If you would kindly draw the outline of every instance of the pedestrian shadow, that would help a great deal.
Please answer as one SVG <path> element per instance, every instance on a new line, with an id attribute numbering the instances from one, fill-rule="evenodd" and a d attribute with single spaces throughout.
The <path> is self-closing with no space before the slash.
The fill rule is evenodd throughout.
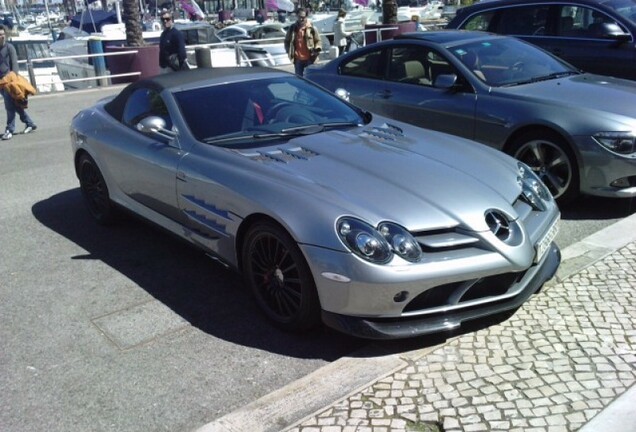
<path id="1" fill-rule="evenodd" d="M 97 260 L 106 264 L 133 282 L 196 328 L 215 337 L 235 343 L 291 357 L 333 361 L 362 346 L 367 342 L 324 328 L 309 333 L 297 334 L 284 332 L 271 325 L 259 310 L 248 289 L 244 287 L 240 276 L 209 258 L 201 251 L 162 229 L 131 216 L 124 216 L 120 222 L 110 227 L 99 226 L 93 221 L 85 207 L 79 188 L 60 193 L 36 203 L 32 208 L 33 215 L 42 224 L 85 250 L 85 254 L 69 256 L 69 260 Z M 100 290 L 108 291 L 109 287 L 106 280 Z"/>

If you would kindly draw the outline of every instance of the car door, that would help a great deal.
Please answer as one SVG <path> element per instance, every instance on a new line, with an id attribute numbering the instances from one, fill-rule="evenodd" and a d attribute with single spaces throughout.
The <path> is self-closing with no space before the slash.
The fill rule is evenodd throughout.
<path id="1" fill-rule="evenodd" d="M 145 134 L 137 130 L 136 126 L 139 121 L 148 116 L 160 116 L 165 120 L 167 129 L 172 128 L 172 121 L 162 97 L 154 89 L 140 88 L 131 94 L 126 103 L 122 117 L 123 127 L 106 133 L 114 134 L 107 139 L 114 144 L 106 149 L 103 154 L 111 173 L 121 191 L 133 200 L 145 207 L 174 220 L 181 220 L 176 197 L 176 171 L 183 154 L 176 142 L 160 138 L 155 135 Z"/>
<path id="2" fill-rule="evenodd" d="M 462 75 L 447 58 L 438 51 L 422 44 L 396 43 L 387 52 L 386 79 L 379 85 L 374 98 L 374 109 L 380 114 L 426 128 L 472 139 L 474 133 L 476 96 L 471 86 L 467 83 Z M 458 76 L 458 86 L 451 88 L 439 88 L 434 85 L 437 77 L 443 74 L 454 74 Z"/>
<path id="3" fill-rule="evenodd" d="M 357 53 L 356 57 L 350 58 L 340 65 L 337 78 L 329 74 L 323 75 L 316 73 L 317 82 L 329 90 L 334 91 L 339 88 L 343 88 L 349 92 L 350 102 L 363 109 L 373 112 L 378 112 L 378 108 L 375 104 L 375 99 L 378 93 L 384 85 L 385 65 L 386 50 L 383 48 L 368 48 Z M 312 75 L 308 75 L 311 79 Z"/>
<path id="4" fill-rule="evenodd" d="M 604 12 L 587 6 L 574 4 L 559 5 L 557 12 L 554 16 L 555 22 L 555 33 L 547 42 L 545 48 L 549 51 L 577 67 L 587 72 L 636 79 L 635 50 L 632 37 L 626 28 Z"/>

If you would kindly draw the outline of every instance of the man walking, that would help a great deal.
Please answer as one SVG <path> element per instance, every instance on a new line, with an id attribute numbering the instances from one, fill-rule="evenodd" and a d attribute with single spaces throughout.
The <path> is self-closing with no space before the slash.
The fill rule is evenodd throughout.
<path id="1" fill-rule="evenodd" d="M 0 25 L 0 80 L 1 86 L 0 91 L 3 97 L 7 118 L 5 133 L 1 136 L 2 140 L 7 140 L 11 139 L 15 131 L 15 117 L 18 112 L 20 119 L 26 126 L 23 132 L 25 134 L 35 131 L 37 127 L 27 113 L 25 109 L 28 94 L 35 94 L 35 89 L 25 80 L 20 80 L 17 54 L 14 46 L 7 42 L 8 30 L 5 25 Z M 9 91 L 9 87 L 16 89 L 21 96 L 19 100 L 15 100 L 16 94 Z"/>
<path id="2" fill-rule="evenodd" d="M 320 35 L 317 29 L 313 27 L 311 23 L 307 18 L 307 13 L 303 8 L 297 12 L 297 21 L 288 28 L 284 43 L 285 49 L 294 65 L 295 73 L 300 76 L 303 76 L 305 68 L 309 65 L 315 62 L 322 48 Z"/>

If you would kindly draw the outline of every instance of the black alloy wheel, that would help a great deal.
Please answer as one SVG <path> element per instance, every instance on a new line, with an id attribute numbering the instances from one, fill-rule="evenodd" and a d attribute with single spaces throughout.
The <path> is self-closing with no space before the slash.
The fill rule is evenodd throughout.
<path id="1" fill-rule="evenodd" d="M 270 319 L 279 327 L 288 331 L 304 331 L 317 326 L 320 321 L 320 305 L 314 281 L 306 261 L 296 243 L 287 232 L 272 222 L 260 222 L 251 227 L 246 235 L 242 255 L 242 265 L 245 279 L 259 306 Z"/>
<path id="2" fill-rule="evenodd" d="M 86 154 L 79 157 L 78 166 L 78 171 L 81 191 L 90 214 L 99 224 L 106 225 L 111 224 L 115 219 L 115 208 L 109 197 L 108 189 L 105 181 L 101 173 L 94 160 Z"/>

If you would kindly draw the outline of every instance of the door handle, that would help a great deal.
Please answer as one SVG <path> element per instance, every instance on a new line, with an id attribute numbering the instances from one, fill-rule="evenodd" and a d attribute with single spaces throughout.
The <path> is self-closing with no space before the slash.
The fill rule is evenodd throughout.
<path id="1" fill-rule="evenodd" d="M 377 92 L 377 95 L 378 97 L 386 99 L 392 96 L 392 94 L 391 90 L 387 89 L 385 89 Z"/>

